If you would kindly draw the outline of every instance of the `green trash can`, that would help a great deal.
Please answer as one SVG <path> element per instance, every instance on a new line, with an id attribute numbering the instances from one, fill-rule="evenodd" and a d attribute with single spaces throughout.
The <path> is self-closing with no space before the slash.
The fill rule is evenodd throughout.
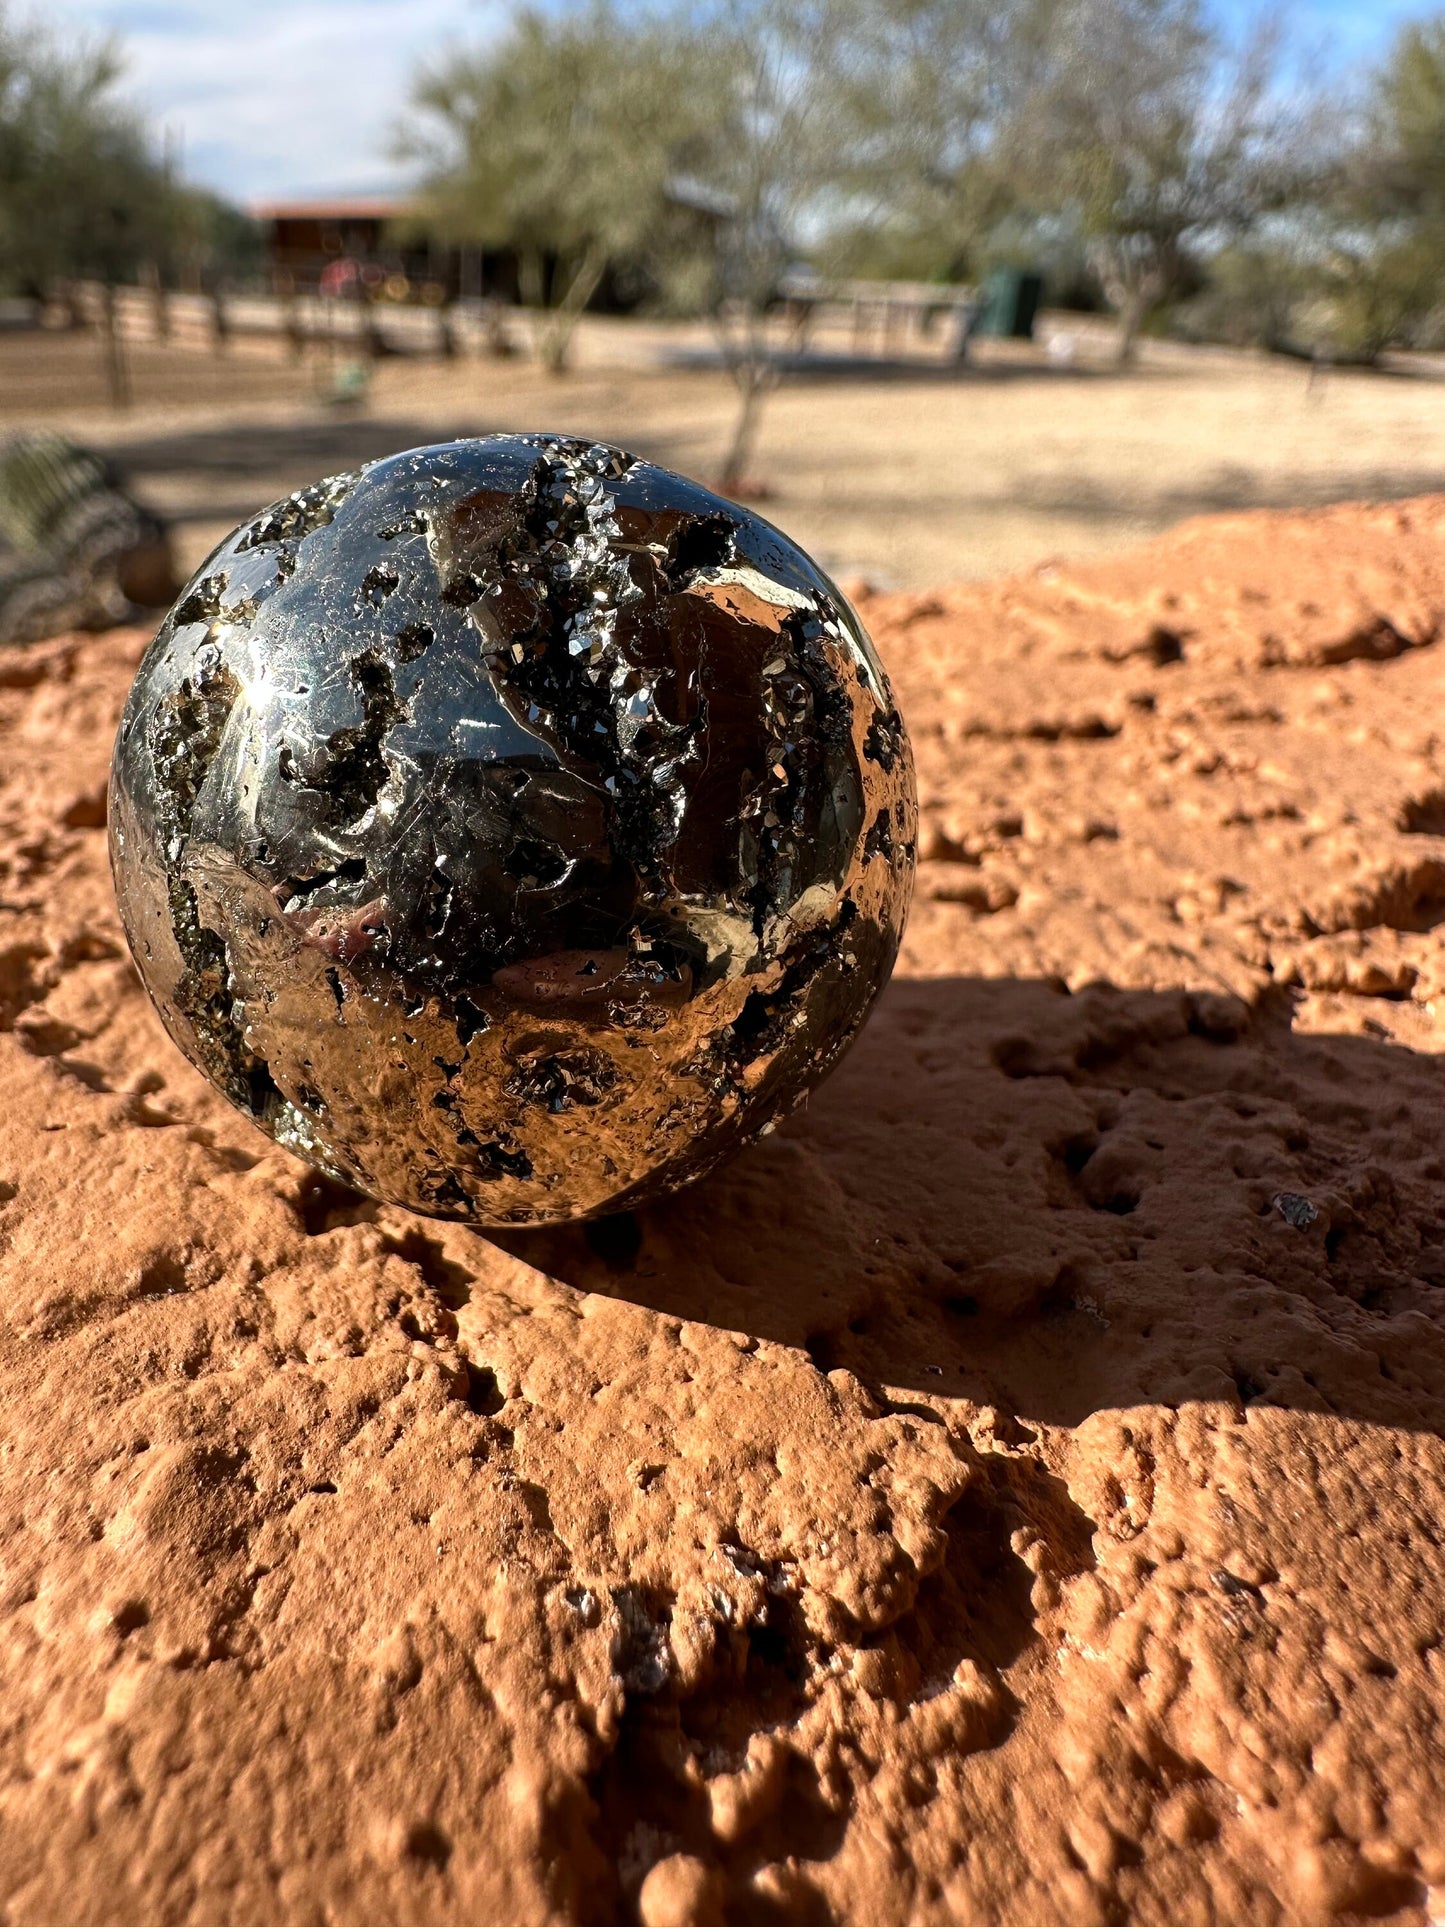
<path id="1" fill-rule="evenodd" d="M 1042 276 L 1036 272 L 1011 268 L 998 268 L 989 273 L 982 287 L 972 329 L 973 335 L 996 338 L 1031 339 L 1042 290 Z"/>

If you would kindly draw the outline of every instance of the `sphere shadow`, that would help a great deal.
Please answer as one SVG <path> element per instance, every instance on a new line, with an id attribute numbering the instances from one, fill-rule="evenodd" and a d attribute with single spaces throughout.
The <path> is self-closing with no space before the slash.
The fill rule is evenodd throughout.
<path id="1" fill-rule="evenodd" d="M 1208 1399 L 1265 1404 L 1445 1433 L 1445 1167 L 1436 1140 L 1445 1080 L 1443 1061 L 1365 1035 L 1296 1033 L 1285 997 L 1252 1011 L 1223 995 L 1092 986 L 1072 996 L 1055 983 L 1006 980 L 896 979 L 845 1063 L 803 1112 L 703 1184 L 635 1214 L 586 1224 L 494 1235 L 495 1243 L 570 1285 L 806 1350 L 820 1370 L 848 1369 L 895 1409 L 919 1391 L 993 1406 L 1001 1422 L 1076 1424 L 1094 1410 Z"/>

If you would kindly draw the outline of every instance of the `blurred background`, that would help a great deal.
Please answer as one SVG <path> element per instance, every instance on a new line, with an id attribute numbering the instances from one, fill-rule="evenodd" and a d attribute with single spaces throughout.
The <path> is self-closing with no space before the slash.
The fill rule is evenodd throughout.
<path id="1" fill-rule="evenodd" d="M 181 577 L 244 515 L 314 477 L 421 441 L 506 428 L 553 428 L 617 441 L 759 504 L 836 572 L 899 586 L 981 575 L 1120 546 L 1195 512 L 1416 493 L 1445 485 L 1445 14 L 1388 0 L 1335 0 L 1265 12 L 1232 0 L 745 0 L 715 5 L 552 4 L 533 10 L 447 0 L 48 0 L 42 11 L 0 0 L 0 477 L 0 636 L 7 583 L 30 598 L 11 634 L 38 632 L 36 580 L 60 528 L 94 542 L 90 497 L 131 502 L 139 548 L 167 533 Z"/>

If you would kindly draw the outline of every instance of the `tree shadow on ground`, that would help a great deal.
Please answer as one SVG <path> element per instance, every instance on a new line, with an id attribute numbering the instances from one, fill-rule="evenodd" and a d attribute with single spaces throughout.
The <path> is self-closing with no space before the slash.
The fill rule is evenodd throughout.
<path id="1" fill-rule="evenodd" d="M 176 523 L 245 518 L 270 501 L 316 479 L 409 449 L 450 439 L 516 431 L 485 424 L 319 412 L 298 421 L 255 420 L 182 429 L 107 444 L 106 454 L 126 480 L 141 484 L 182 475 L 195 484 L 185 505 L 168 507 L 167 518 Z M 652 460 L 676 466 L 683 446 L 674 440 L 652 436 L 634 450 Z M 559 396 L 557 415 L 566 413 L 566 396 Z"/>
<path id="2" fill-rule="evenodd" d="M 894 982 L 849 1058 L 803 1113 L 701 1185 L 624 1218 L 496 1236 L 497 1243 L 571 1285 L 807 1350 L 822 1370 L 843 1366 L 896 1403 L 911 1390 L 968 1398 L 1019 1418 L 1074 1425 L 1093 1410 L 1204 1399 L 1257 1402 L 1445 1433 L 1445 1165 L 1438 1142 L 1445 1078 L 1443 1062 L 1367 1036 L 1297 1034 L 1285 998 L 1252 1013 L 1220 996 L 1093 987 L 1074 996 L 1045 981 L 916 979 Z"/>
<path id="3" fill-rule="evenodd" d="M 1405 500 L 1439 491 L 1445 484 L 1445 469 L 1438 464 L 1409 467 L 1401 465 L 1345 467 L 1330 474 L 1263 474 L 1241 465 L 1223 464 L 1180 486 L 1164 486 L 1155 475 L 1139 481 L 1042 477 L 1024 482 L 1007 506 L 1011 513 L 1023 509 L 1112 528 L 1130 517 L 1146 516 L 1165 526 L 1192 516 L 1264 509 L 1305 509 L 1355 501 L 1378 502 Z"/>
<path id="4" fill-rule="evenodd" d="M 824 349 L 781 351 L 767 357 L 774 374 L 790 383 L 817 381 L 897 383 L 1015 385 L 1028 382 L 1105 382 L 1115 377 L 1137 382 L 1141 373 L 1137 365 L 1122 369 L 1110 362 L 1059 360 L 1022 356 L 1016 360 L 925 360 L 905 355 L 879 355 Z M 729 365 L 721 349 L 709 347 L 681 347 L 666 353 L 662 365 L 673 370 L 719 372 Z M 1170 380 L 1173 370 L 1149 368 L 1145 378 Z"/>

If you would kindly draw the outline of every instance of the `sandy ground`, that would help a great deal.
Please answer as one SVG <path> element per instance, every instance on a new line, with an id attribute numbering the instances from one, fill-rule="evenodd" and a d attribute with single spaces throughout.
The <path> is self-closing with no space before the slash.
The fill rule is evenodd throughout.
<path id="1" fill-rule="evenodd" d="M 899 973 L 850 1058 L 804 1112 L 704 1185 L 622 1223 L 493 1239 L 373 1206 L 317 1178 L 227 1110 L 166 1044 L 125 957 L 105 871 L 103 790 L 112 729 L 143 636 L 61 639 L 0 662 L 0 1908 L 11 1927 L 427 1927 L 491 1921 L 639 1927 L 1000 1927 L 1421 1926 L 1445 1916 L 1445 1215 L 1440 1127 L 1445 1087 L 1445 497 L 1395 508 L 1210 519 L 1121 558 L 949 590 L 864 598 L 916 743 L 923 824 L 918 895 Z"/>
<path id="2" fill-rule="evenodd" d="M 835 571 L 902 587 L 977 576 L 1118 549 L 1200 511 L 1412 495 L 1445 482 L 1445 380 L 1340 372 L 1312 382 L 1305 368 L 1241 355 L 1151 345 L 1141 370 L 1123 377 L 1104 363 L 1098 331 L 1080 330 L 1073 366 L 1056 365 L 1045 350 L 985 344 L 962 375 L 910 362 L 854 369 L 840 359 L 784 381 L 768 406 L 755 468 L 772 493 L 762 508 Z M 179 349 L 134 348 L 135 409 L 119 419 L 103 406 L 98 342 L 88 338 L 0 336 L 0 422 L 49 421 L 112 448 L 145 497 L 177 519 L 182 560 L 192 568 L 237 521 L 291 488 L 364 459 L 460 432 L 546 427 L 599 436 L 706 479 L 717 470 L 731 424 L 732 388 L 719 370 L 676 364 L 707 353 L 705 332 L 590 320 L 579 335 L 576 372 L 555 382 L 524 361 L 383 362 L 364 411 L 338 412 L 317 398 L 324 374 L 238 345 L 225 360 Z"/>

